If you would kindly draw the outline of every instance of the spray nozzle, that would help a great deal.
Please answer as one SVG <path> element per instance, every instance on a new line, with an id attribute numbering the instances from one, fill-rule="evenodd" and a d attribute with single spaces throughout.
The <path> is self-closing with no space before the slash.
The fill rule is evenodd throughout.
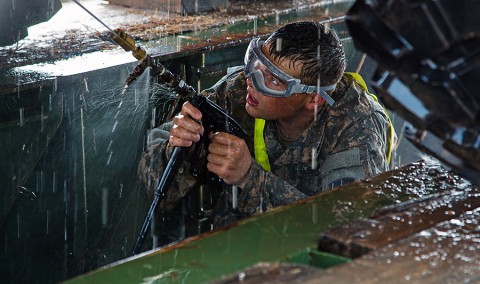
<path id="1" fill-rule="evenodd" d="M 116 42 L 119 45 L 126 51 L 132 51 L 132 55 L 138 60 L 140 60 L 144 59 L 147 55 L 146 51 L 137 45 L 132 37 L 120 29 L 116 29 L 115 28 L 113 36 L 112 34 L 112 40 Z"/>

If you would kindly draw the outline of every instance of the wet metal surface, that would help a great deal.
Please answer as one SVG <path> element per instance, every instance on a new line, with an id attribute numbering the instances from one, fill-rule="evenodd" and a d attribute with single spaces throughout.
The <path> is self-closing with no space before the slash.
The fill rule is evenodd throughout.
<path id="1" fill-rule="evenodd" d="M 443 191 L 465 182 L 447 172 L 437 165 L 429 165 L 417 163 L 398 170 L 388 172 L 367 181 L 358 182 L 300 202 L 276 209 L 254 218 L 247 219 L 227 228 L 186 240 L 177 244 L 107 267 L 90 274 L 75 278 L 67 283 L 103 283 L 110 282 L 139 283 L 145 281 L 165 281 L 171 283 L 186 281 L 190 283 L 202 283 L 239 271 L 260 261 L 272 262 L 281 260 L 308 247 L 313 248 L 320 233 L 329 229 L 361 217 L 371 216 L 377 208 L 399 203 Z"/>
<path id="2" fill-rule="evenodd" d="M 12 113 L 9 122 L 2 122 L 2 170 L 1 227 L 0 244 L 2 242 L 0 274 L 9 283 L 28 283 L 34 281 L 45 283 L 54 283 L 97 267 L 101 263 L 108 263 L 126 256 L 124 245 L 135 233 L 132 227 L 138 214 L 143 214 L 143 203 L 136 182 L 136 164 L 143 147 L 143 126 L 147 118 L 147 97 L 135 95 L 141 93 L 143 80 L 122 99 L 118 95 L 120 87 L 115 91 L 116 83 L 122 81 L 128 74 L 119 70 L 106 69 L 92 73 L 85 73 L 80 77 L 61 77 L 42 88 L 2 95 L 1 98 L 7 100 Z"/>
<path id="3" fill-rule="evenodd" d="M 227 9 L 205 13 L 193 16 L 182 16 L 167 10 L 163 11 L 155 10 L 143 10 L 107 4 L 101 1 L 91 0 L 85 0 L 80 2 L 112 29 L 120 28 L 130 34 L 141 44 L 149 42 L 155 45 L 169 45 L 167 37 L 174 35 L 195 34 L 207 30 L 222 30 L 226 25 L 258 19 L 261 23 L 266 17 L 281 17 L 286 14 L 294 14 L 298 11 L 307 11 L 313 8 L 318 9 L 315 14 L 325 17 L 336 17 L 340 11 L 344 10 L 354 1 L 348 0 L 335 1 L 331 0 L 318 1 L 310 0 L 284 1 L 231 1 Z M 48 22 L 31 27 L 29 36 L 15 44 L 0 48 L 0 68 L 20 66 L 74 57 L 97 51 L 114 49 L 117 47 L 109 41 L 105 41 L 107 29 L 73 2 L 64 2 L 62 9 Z"/>
<path id="4" fill-rule="evenodd" d="M 186 22 L 184 27 L 177 24 L 160 24 L 154 21 L 147 26 L 139 28 L 137 22 L 131 25 L 139 30 L 124 28 L 151 56 L 168 59 L 214 49 L 220 49 L 237 45 L 255 36 L 265 35 L 285 23 L 304 19 L 315 20 L 322 20 L 342 15 L 353 1 L 323 1 L 311 6 L 301 6 L 294 9 L 281 11 L 273 10 L 268 13 L 252 16 L 240 15 L 236 18 L 222 16 L 221 20 L 216 18 L 221 14 L 205 15 L 209 22 L 197 29 L 191 27 L 199 24 L 186 20 L 183 16 L 177 19 L 178 23 Z M 62 43 L 58 44 L 53 40 L 53 45 L 42 48 L 34 34 L 32 36 L 32 43 L 25 43 L 23 49 L 18 50 L 14 47 L 8 47 L 0 48 L 0 94 L 7 90 L 14 90 L 18 86 L 35 83 L 42 77 L 67 76 L 123 64 L 136 62 L 135 58 L 108 40 L 101 40 L 97 33 L 92 41 L 82 39 L 80 44 L 73 43 L 85 35 L 75 33 L 65 38 Z M 121 24 L 117 22 L 119 15 L 114 19 L 110 11 L 105 22 L 113 28 Z M 65 9 L 83 15 L 81 19 L 90 16 L 78 7 L 66 5 Z M 158 36 L 147 40 L 135 33 L 139 32 Z M 101 24 L 92 19 L 86 21 L 89 25 L 93 25 L 98 28 Z M 104 15 L 103 9 L 92 9 L 92 6 L 84 5 L 94 12 Z M 158 26 L 172 28 L 172 31 L 158 32 Z M 59 47 L 66 46 L 66 51 L 52 50 L 53 46 Z M 55 36 L 60 32 L 54 29 L 51 36 Z M 74 21 L 73 28 L 80 24 Z M 46 40 L 49 46 L 51 41 Z M 108 39 L 106 35 L 101 38 Z M 139 20 L 135 18 L 134 22 Z"/>

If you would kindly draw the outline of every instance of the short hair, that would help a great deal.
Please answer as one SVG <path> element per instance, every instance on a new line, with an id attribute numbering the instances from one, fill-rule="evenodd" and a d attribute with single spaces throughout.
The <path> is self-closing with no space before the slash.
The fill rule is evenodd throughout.
<path id="1" fill-rule="evenodd" d="M 270 43 L 269 50 L 271 56 L 276 60 L 280 61 L 287 59 L 292 60 L 292 67 L 294 62 L 301 61 L 303 65 L 301 72 L 301 77 L 302 83 L 310 85 L 316 85 L 319 78 L 322 86 L 324 86 L 337 83 L 341 78 L 346 66 L 346 62 L 344 50 L 338 37 L 334 31 L 319 23 L 311 21 L 290 23 L 280 28 L 271 34 L 265 43 Z"/>

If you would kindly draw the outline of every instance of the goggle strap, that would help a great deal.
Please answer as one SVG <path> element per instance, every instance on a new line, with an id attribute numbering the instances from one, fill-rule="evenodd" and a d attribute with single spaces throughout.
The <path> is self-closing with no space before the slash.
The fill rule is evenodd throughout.
<path id="1" fill-rule="evenodd" d="M 303 92 L 310 94 L 315 91 L 316 91 L 316 87 L 314 86 L 309 86 L 305 85 L 304 87 L 304 91 Z"/>
<path id="2" fill-rule="evenodd" d="M 325 91 L 329 91 L 334 89 L 336 87 L 336 83 L 334 84 L 333 84 L 326 86 L 321 86 L 320 88 Z"/>
<path id="3" fill-rule="evenodd" d="M 330 106 L 334 106 L 333 105 L 335 102 L 324 90 L 320 90 L 319 94 Z"/>
<path id="4" fill-rule="evenodd" d="M 320 90 L 319 95 L 322 96 L 329 105 L 332 106 L 336 102 L 325 92 L 328 91 L 333 90 L 336 86 L 336 82 L 335 84 L 327 85 L 329 86 L 324 86 L 320 87 Z"/>
<path id="5" fill-rule="evenodd" d="M 336 102 L 325 92 L 328 91 L 333 90 L 336 86 L 336 84 L 331 84 L 333 85 L 323 86 L 319 88 L 318 94 L 331 106 Z M 315 91 L 317 90 L 317 87 L 316 86 L 312 86 L 304 85 L 304 92 L 310 94 Z"/>

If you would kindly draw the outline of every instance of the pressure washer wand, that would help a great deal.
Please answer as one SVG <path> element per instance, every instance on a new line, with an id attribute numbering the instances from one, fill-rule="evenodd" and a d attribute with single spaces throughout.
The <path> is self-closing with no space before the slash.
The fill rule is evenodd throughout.
<path id="1" fill-rule="evenodd" d="M 112 33 L 111 38 L 116 44 L 120 46 L 126 51 L 131 51 L 133 56 L 138 60 L 141 61 L 127 79 L 126 84 L 122 92 L 122 96 L 124 94 L 131 83 L 136 80 L 137 77 L 143 74 L 144 70 L 149 66 L 153 67 L 154 65 L 152 60 L 145 50 L 138 46 L 136 44 L 133 38 L 120 29 L 113 30 L 102 21 L 84 6 L 77 0 L 71 0 L 74 2 L 89 14 L 96 20 L 104 26 Z"/>
<path id="2" fill-rule="evenodd" d="M 171 88 L 181 97 L 186 98 L 192 98 L 196 93 L 195 89 L 189 85 L 176 74 L 174 74 L 163 66 L 160 62 L 150 57 L 144 49 L 137 45 L 132 37 L 120 29 L 113 30 L 104 23 L 89 10 L 76 0 L 72 0 L 108 29 L 113 35 L 111 38 L 114 42 L 120 46 L 126 51 L 131 51 L 133 56 L 140 61 L 133 71 L 126 80 L 126 84 L 122 92 L 122 96 L 124 94 L 131 83 L 132 83 L 144 72 L 147 67 L 151 67 L 152 71 L 151 73 L 152 77 L 158 76 L 162 83 Z"/>
<path id="3" fill-rule="evenodd" d="M 104 26 L 113 34 L 112 39 L 114 41 L 126 51 L 132 51 L 133 56 L 138 60 L 144 59 L 147 55 L 146 51 L 141 48 L 142 47 L 137 46 L 135 42 L 132 37 L 128 35 L 120 29 L 113 30 L 103 22 L 77 0 L 72 0 L 89 14 L 96 20 Z"/>
<path id="4" fill-rule="evenodd" d="M 74 2 L 78 5 L 88 13 L 99 22 L 103 25 L 109 30 L 114 33 L 114 31 L 104 23 L 97 17 L 85 7 L 77 0 L 71 0 Z"/>

